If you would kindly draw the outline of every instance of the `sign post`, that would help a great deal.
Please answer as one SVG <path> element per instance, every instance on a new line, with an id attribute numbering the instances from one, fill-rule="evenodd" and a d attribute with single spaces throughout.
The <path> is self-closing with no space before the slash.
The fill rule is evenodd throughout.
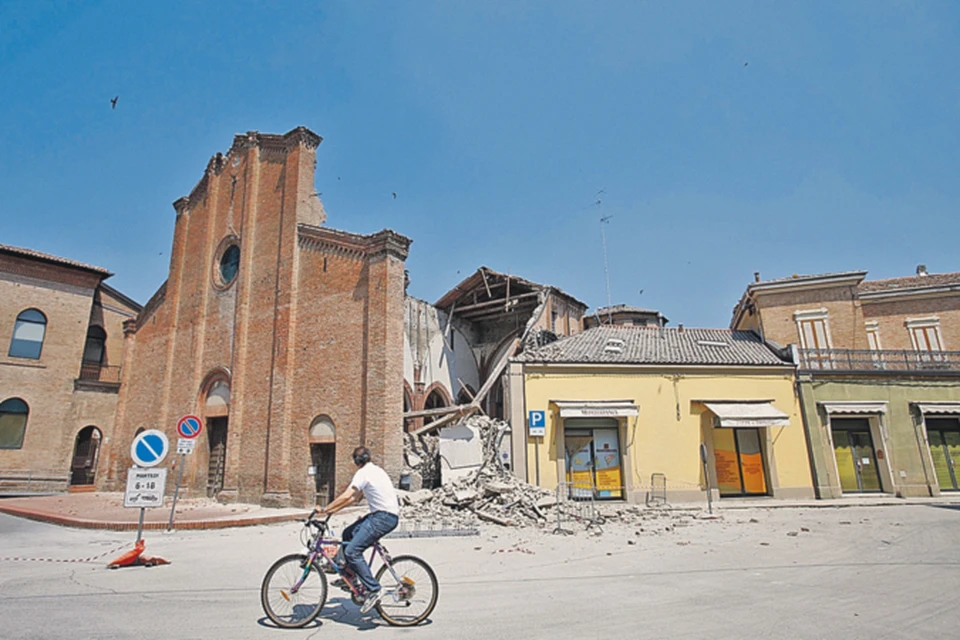
<path id="1" fill-rule="evenodd" d="M 177 431 L 179 436 L 177 450 L 180 455 L 180 467 L 178 473 L 173 501 L 168 525 L 167 532 L 171 531 L 173 527 L 175 511 L 184 468 L 185 456 L 192 453 L 196 444 L 196 439 L 203 430 L 203 423 L 199 417 L 192 415 L 186 415 L 179 420 L 177 424 Z"/>
<path id="2" fill-rule="evenodd" d="M 708 465 L 708 453 L 705 443 L 700 443 L 700 455 L 703 467 L 706 488 L 708 503 L 708 513 L 712 516 L 712 493 Z"/>
<path id="3" fill-rule="evenodd" d="M 540 482 L 539 447 L 539 439 L 545 436 L 545 411 L 539 410 L 532 410 L 528 412 L 528 432 L 531 437 L 534 437 L 535 451 L 535 477 L 536 483 L 539 487 Z"/>
<path id="4" fill-rule="evenodd" d="M 167 471 L 166 469 L 151 469 L 165 460 L 169 447 L 168 438 L 162 431 L 151 429 L 138 434 L 131 445 L 131 456 L 136 466 L 129 470 L 124 501 L 124 507 L 140 508 L 137 536 L 138 544 L 142 538 L 145 508 L 162 507 Z"/>

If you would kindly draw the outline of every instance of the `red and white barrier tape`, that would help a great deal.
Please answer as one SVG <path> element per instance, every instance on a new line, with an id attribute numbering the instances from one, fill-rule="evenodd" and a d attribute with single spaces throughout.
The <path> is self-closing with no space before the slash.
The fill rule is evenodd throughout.
<path id="1" fill-rule="evenodd" d="M 0 562 L 7 561 L 47 562 L 52 563 L 92 563 L 109 555 L 114 554 L 125 548 L 130 546 L 128 542 L 97 555 L 85 558 L 62 559 L 50 558 L 43 558 L 21 557 L 16 556 L 0 557 Z"/>

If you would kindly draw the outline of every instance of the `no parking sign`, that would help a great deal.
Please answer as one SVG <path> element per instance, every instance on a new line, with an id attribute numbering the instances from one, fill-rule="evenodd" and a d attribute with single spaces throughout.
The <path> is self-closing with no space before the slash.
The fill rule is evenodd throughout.
<path id="1" fill-rule="evenodd" d="M 198 437 L 201 433 L 203 429 L 203 423 L 200 418 L 194 415 L 185 415 L 177 422 L 177 431 L 180 437 L 187 439 L 193 439 Z"/>
<path id="2" fill-rule="evenodd" d="M 131 457 L 137 466 L 147 468 L 155 466 L 162 462 L 166 456 L 169 449 L 169 443 L 166 435 L 161 431 L 154 429 L 149 429 L 136 436 L 131 446 Z"/>

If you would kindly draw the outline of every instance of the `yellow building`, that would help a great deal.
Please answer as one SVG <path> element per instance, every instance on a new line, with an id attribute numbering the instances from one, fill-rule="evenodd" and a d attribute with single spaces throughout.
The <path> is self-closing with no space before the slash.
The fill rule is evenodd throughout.
<path id="1" fill-rule="evenodd" d="M 573 494 L 593 493 L 596 498 L 640 502 L 665 494 L 669 502 L 705 501 L 708 482 L 713 496 L 771 496 L 775 498 L 814 498 L 807 443 L 795 390 L 794 368 L 752 331 L 615 326 L 600 326 L 522 354 L 510 363 L 510 395 L 523 400 L 512 404 L 511 424 L 525 427 L 512 429 L 514 473 L 531 483 L 552 489 L 562 481 L 572 483 Z"/>

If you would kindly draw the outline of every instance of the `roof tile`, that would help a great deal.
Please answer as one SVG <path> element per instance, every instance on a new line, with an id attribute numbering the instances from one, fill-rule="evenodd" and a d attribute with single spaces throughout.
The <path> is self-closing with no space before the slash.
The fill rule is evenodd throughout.
<path id="1" fill-rule="evenodd" d="M 722 329 L 687 329 L 607 325 L 593 328 L 538 348 L 526 351 L 517 357 L 516 361 L 532 363 L 659 364 L 747 365 L 784 365 L 789 364 L 782 359 L 753 332 Z M 605 349 L 611 340 L 623 340 L 621 350 Z"/>

